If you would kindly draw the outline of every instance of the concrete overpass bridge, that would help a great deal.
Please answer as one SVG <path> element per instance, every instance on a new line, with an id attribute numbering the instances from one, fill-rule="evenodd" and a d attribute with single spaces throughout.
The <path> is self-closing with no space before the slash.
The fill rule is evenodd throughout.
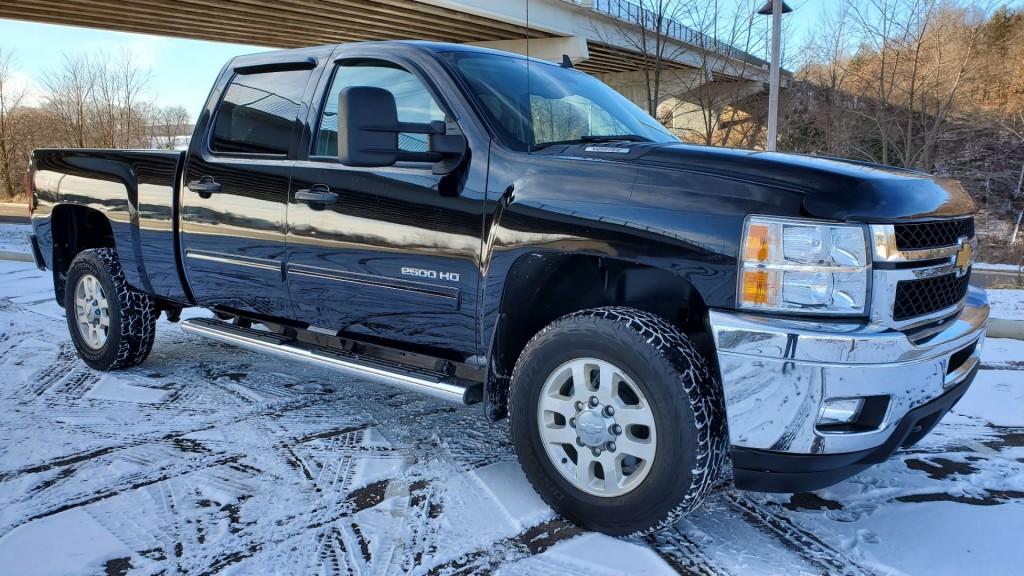
<path id="1" fill-rule="evenodd" d="M 595 75 L 646 109 L 655 109 L 669 125 L 695 124 L 695 115 L 715 101 L 717 106 L 737 105 L 764 91 L 768 77 L 767 62 L 674 21 L 662 26 L 660 57 L 652 58 L 654 35 L 639 24 L 651 20 L 630 0 L 381 0 L 60 0 L 1 0 L 0 18 L 281 48 L 373 40 L 412 39 L 477 44 L 559 62 L 567 54 L 579 69 Z M 655 102 L 649 101 L 651 76 L 643 71 L 656 67 L 661 70 Z"/>

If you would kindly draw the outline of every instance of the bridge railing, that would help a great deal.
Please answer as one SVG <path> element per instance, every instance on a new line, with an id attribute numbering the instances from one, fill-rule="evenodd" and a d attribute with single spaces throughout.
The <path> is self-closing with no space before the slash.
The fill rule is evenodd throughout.
<path id="1" fill-rule="evenodd" d="M 731 45 L 689 27 L 669 18 L 663 18 L 661 25 L 661 33 L 684 43 L 762 68 L 768 67 L 768 62 Z M 591 8 L 593 10 L 620 20 L 652 30 L 658 30 L 658 13 L 628 0 L 566 0 L 571 3 Z"/>

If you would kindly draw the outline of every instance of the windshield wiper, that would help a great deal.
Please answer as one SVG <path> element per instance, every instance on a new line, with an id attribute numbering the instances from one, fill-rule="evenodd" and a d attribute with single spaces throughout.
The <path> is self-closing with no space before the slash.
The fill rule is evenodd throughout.
<path id="1" fill-rule="evenodd" d="M 652 142 L 649 138 L 633 134 L 626 134 L 622 135 L 589 135 L 574 139 L 546 142 L 537 144 L 532 148 L 535 150 L 557 145 L 565 145 L 624 141 L 635 142 Z"/>

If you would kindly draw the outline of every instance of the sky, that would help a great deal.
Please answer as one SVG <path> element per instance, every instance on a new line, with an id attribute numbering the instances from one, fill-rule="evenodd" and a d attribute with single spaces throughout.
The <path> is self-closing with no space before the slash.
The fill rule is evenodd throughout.
<path id="1" fill-rule="evenodd" d="M 160 106 L 184 105 L 194 119 L 202 108 L 213 82 L 226 62 L 234 56 L 262 51 L 266 48 L 81 28 L 0 19 L 0 51 L 13 51 L 19 81 L 29 87 L 29 104 L 38 104 L 40 100 L 38 85 L 45 71 L 59 67 L 65 53 L 95 52 L 100 49 L 115 55 L 123 48 L 128 48 L 136 55 L 139 65 L 151 70 L 150 97 Z M 812 34 L 823 13 L 837 4 L 840 0 L 785 0 L 794 11 L 785 16 L 787 36 L 784 40 L 784 49 L 787 55 L 795 54 L 808 34 Z M 752 0 L 707 0 L 718 2 L 723 15 L 739 5 L 749 4 Z M 1009 5 L 1024 6 L 1024 0 L 1008 0 Z"/>
<path id="2" fill-rule="evenodd" d="M 18 71 L 20 83 L 27 83 L 30 89 L 29 104 L 38 104 L 39 96 L 38 86 L 45 72 L 59 67 L 65 54 L 90 53 L 101 50 L 116 56 L 122 48 L 131 49 L 141 67 L 150 70 L 149 96 L 160 106 L 184 106 L 195 119 L 203 106 L 213 83 L 226 62 L 234 56 L 267 50 L 268 48 L 191 40 L 0 19 L 0 47 L 4 52 L 14 51 L 14 68 Z"/>

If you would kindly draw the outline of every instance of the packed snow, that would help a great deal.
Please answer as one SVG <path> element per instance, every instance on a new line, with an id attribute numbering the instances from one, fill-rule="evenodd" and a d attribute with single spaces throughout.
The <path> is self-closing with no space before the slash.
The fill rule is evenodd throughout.
<path id="1" fill-rule="evenodd" d="M 1017 320 L 1024 321 L 1024 290 L 1016 290 L 1006 289 L 1004 290 L 989 290 L 988 294 L 993 317 L 1010 320 Z"/>
<path id="2" fill-rule="evenodd" d="M 18 224 L 0 223 L 0 252 L 19 252 L 28 254 L 30 251 L 26 236 L 31 232 L 31 226 L 24 224 Z"/>
<path id="3" fill-rule="evenodd" d="M 1024 341 L 988 339 L 979 376 L 963 400 L 923 442 L 886 462 L 829 489 L 795 495 L 740 492 L 725 482 L 700 510 L 668 530 L 642 540 L 617 539 L 581 530 L 556 516 L 534 493 L 515 460 L 505 422 L 488 423 L 479 406 L 456 406 L 327 370 L 281 361 L 184 334 L 178 327 L 161 319 L 153 355 L 140 367 L 113 373 L 92 372 L 75 355 L 61 310 L 53 301 L 51 276 L 25 262 L 0 263 L 0 574 L 110 574 L 529 574 L 878 575 L 1017 574 L 1024 562 Z M 999 315 L 1023 304 L 1020 290 L 994 309 Z"/>
<path id="4" fill-rule="evenodd" d="M 973 269 L 978 270 L 1002 271 L 1013 272 L 1024 272 L 1024 266 L 1016 264 L 990 263 L 976 262 L 972 267 Z"/>

